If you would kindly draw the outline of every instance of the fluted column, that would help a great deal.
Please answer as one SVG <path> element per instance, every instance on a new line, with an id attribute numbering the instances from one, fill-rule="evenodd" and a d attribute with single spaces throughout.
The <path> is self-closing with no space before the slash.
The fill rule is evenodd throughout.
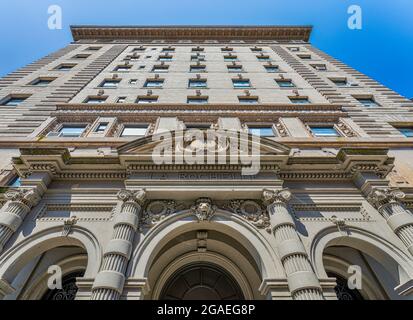
<path id="1" fill-rule="evenodd" d="M 127 265 L 131 256 L 134 237 L 139 225 L 141 210 L 146 197 L 146 192 L 143 190 L 133 192 L 128 190 L 121 190 L 118 194 L 118 199 L 123 202 L 120 212 L 115 219 L 114 229 L 112 238 L 105 251 L 102 266 L 94 282 L 91 300 L 118 300 L 123 290 Z"/>
<path id="2" fill-rule="evenodd" d="M 0 213 L 0 253 L 3 249 L 8 240 L 10 239 L 16 230 L 20 227 L 31 208 L 37 204 L 40 199 L 38 192 L 34 189 L 13 189 L 5 192 L 5 197 L 7 201 L 2 209 Z"/>
<path id="3" fill-rule="evenodd" d="M 318 279 L 313 269 L 303 244 L 297 232 L 294 220 L 291 215 L 288 209 L 287 204 L 291 197 L 291 192 L 285 189 L 283 190 L 264 190 L 263 195 L 263 201 L 267 208 L 270 218 L 271 227 L 275 237 L 277 249 L 283 266 L 285 270 L 290 291 L 294 300 L 323 300 L 322 290 Z"/>
<path id="4" fill-rule="evenodd" d="M 401 201 L 406 196 L 403 192 L 397 189 L 387 188 L 382 189 L 376 188 L 369 195 L 368 199 L 371 204 L 376 207 L 379 212 L 386 220 L 388 224 L 393 231 L 402 241 L 406 246 L 409 252 L 413 255 L 413 214 L 405 208 Z"/>

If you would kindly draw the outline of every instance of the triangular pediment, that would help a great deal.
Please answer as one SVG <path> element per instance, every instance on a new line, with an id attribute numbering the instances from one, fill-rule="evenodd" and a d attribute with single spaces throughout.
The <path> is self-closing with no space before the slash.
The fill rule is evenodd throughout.
<path id="1" fill-rule="evenodd" d="M 173 150 L 177 148 L 187 148 L 193 145 L 196 139 L 188 141 L 184 141 L 181 135 L 171 131 L 170 136 L 166 137 L 161 133 L 137 139 L 118 147 L 118 155 L 149 155 L 161 144 L 172 146 Z M 231 141 L 238 146 L 238 150 L 247 147 L 250 153 L 252 149 L 259 150 L 259 155 L 272 156 L 281 155 L 288 156 L 290 152 L 290 147 L 266 138 L 262 138 L 245 133 L 238 134 L 234 132 L 236 137 L 232 136 L 234 140 L 228 139 L 228 143 Z M 203 141 L 205 145 L 212 148 L 208 150 L 219 150 L 219 144 L 211 145 L 205 133 L 205 139 Z"/>

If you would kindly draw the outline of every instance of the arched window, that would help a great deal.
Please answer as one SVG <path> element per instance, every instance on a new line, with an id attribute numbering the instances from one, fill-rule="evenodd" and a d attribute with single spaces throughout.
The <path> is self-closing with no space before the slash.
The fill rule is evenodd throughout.
<path id="1" fill-rule="evenodd" d="M 364 300 L 363 296 L 360 293 L 357 289 L 350 289 L 348 286 L 348 280 L 336 274 L 330 273 L 328 273 L 328 276 L 332 278 L 336 278 L 336 282 L 337 284 L 335 288 L 335 290 L 338 300 Z"/>
<path id="2" fill-rule="evenodd" d="M 73 300 L 75 299 L 78 288 L 76 284 L 76 277 L 83 277 L 84 273 L 83 271 L 78 271 L 65 275 L 62 280 L 62 289 L 57 289 L 49 290 L 43 295 L 42 300 Z"/>

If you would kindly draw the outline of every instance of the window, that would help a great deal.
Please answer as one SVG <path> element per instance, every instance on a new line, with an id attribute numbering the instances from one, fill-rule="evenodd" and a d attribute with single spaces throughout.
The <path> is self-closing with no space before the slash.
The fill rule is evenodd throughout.
<path id="1" fill-rule="evenodd" d="M 250 80 L 248 79 L 234 79 L 232 80 L 234 88 L 249 88 L 251 87 Z"/>
<path id="2" fill-rule="evenodd" d="M 141 104 L 156 103 L 158 101 L 158 97 L 156 96 L 138 96 L 136 103 Z"/>
<path id="3" fill-rule="evenodd" d="M 100 85 L 100 87 L 107 88 L 117 88 L 120 82 L 120 80 L 104 80 Z"/>
<path id="4" fill-rule="evenodd" d="M 195 62 L 200 61 L 205 61 L 205 56 L 203 55 L 199 55 L 199 54 L 197 55 L 191 55 L 191 61 Z"/>
<path id="5" fill-rule="evenodd" d="M 8 185 L 9 187 L 13 187 L 16 188 L 21 186 L 21 181 L 20 177 L 17 176 L 15 177 L 9 181 Z"/>
<path id="6" fill-rule="evenodd" d="M 162 52 L 168 52 L 166 53 L 171 52 L 175 52 L 175 48 L 170 47 L 168 48 L 164 48 L 163 47 Z"/>
<path id="7" fill-rule="evenodd" d="M 62 137 L 80 137 L 83 133 L 86 127 L 85 125 L 63 125 L 63 126 L 59 131 L 59 136 Z"/>
<path id="8" fill-rule="evenodd" d="M 136 85 L 138 81 L 137 79 L 131 79 L 130 81 L 129 79 L 129 84 Z"/>
<path id="9" fill-rule="evenodd" d="M 192 52 L 203 52 L 204 50 L 204 48 L 198 47 L 194 48 L 192 48 Z"/>
<path id="10" fill-rule="evenodd" d="M 312 67 L 318 71 L 327 71 L 327 68 L 325 64 L 318 64 L 316 65 L 311 65 Z"/>
<path id="11" fill-rule="evenodd" d="M 75 65 L 73 64 L 62 64 L 58 66 L 54 69 L 61 71 L 69 71 L 74 68 Z"/>
<path id="12" fill-rule="evenodd" d="M 238 60 L 237 56 L 233 55 L 227 55 L 225 56 L 224 57 L 224 61 L 229 62 L 233 61 L 237 61 Z"/>
<path id="13" fill-rule="evenodd" d="M 115 71 L 122 72 L 126 72 L 130 71 L 131 67 L 132 66 L 126 65 L 120 65 L 116 67 L 115 70 Z"/>
<path id="14" fill-rule="evenodd" d="M 295 104 L 309 104 L 310 102 L 308 98 L 306 97 L 289 97 L 290 101 Z"/>
<path id="15" fill-rule="evenodd" d="M 338 87 L 344 87 L 348 86 L 348 83 L 346 79 L 329 79 Z"/>
<path id="16" fill-rule="evenodd" d="M 17 106 L 24 102 L 28 97 L 15 97 L 13 96 L 8 98 L 0 105 L 7 106 Z"/>
<path id="17" fill-rule="evenodd" d="M 228 65 L 227 67 L 229 72 L 234 73 L 244 72 L 243 71 L 243 67 L 240 65 Z"/>
<path id="18" fill-rule="evenodd" d="M 147 50 L 145 49 L 147 48 L 141 46 L 141 47 L 134 48 L 133 47 L 132 52 L 139 52 Z"/>
<path id="19" fill-rule="evenodd" d="M 208 103 L 208 97 L 204 96 L 198 96 L 196 97 L 188 97 L 187 99 L 187 103 L 190 104 L 204 104 Z"/>
<path id="20" fill-rule="evenodd" d="M 306 55 L 301 54 L 303 55 L 299 55 L 297 56 L 303 60 L 311 60 L 312 58 L 310 54 L 304 54 Z"/>
<path id="21" fill-rule="evenodd" d="M 380 105 L 372 98 L 356 98 L 356 101 L 357 99 L 359 103 L 363 104 L 363 106 L 368 107 L 377 107 Z"/>
<path id="22" fill-rule="evenodd" d="M 206 70 L 206 66 L 202 65 L 197 65 L 195 66 L 190 66 L 190 72 L 205 72 Z"/>
<path id="23" fill-rule="evenodd" d="M 299 52 L 300 50 L 300 48 L 298 47 L 289 47 L 288 49 L 292 52 Z"/>
<path id="24" fill-rule="evenodd" d="M 263 49 L 259 47 L 254 47 L 250 49 L 252 52 L 262 52 Z"/>
<path id="25" fill-rule="evenodd" d="M 257 57 L 258 61 L 269 61 L 270 59 L 270 57 L 265 55 L 260 55 L 258 56 Z"/>
<path id="26" fill-rule="evenodd" d="M 280 86 L 278 87 L 284 88 L 288 88 L 295 87 L 295 84 L 290 80 L 276 80 L 276 83 Z"/>
<path id="27" fill-rule="evenodd" d="M 221 51 L 224 52 L 232 52 L 233 50 L 233 48 L 227 47 L 223 48 L 221 48 Z"/>
<path id="28" fill-rule="evenodd" d="M 163 86 L 164 80 L 147 80 L 144 85 L 144 87 L 153 88 L 161 88 Z"/>
<path id="29" fill-rule="evenodd" d="M 57 78 L 39 78 L 28 84 L 30 85 L 44 87 L 48 86 L 51 82 L 52 82 Z"/>
<path id="30" fill-rule="evenodd" d="M 103 133 L 106 129 L 108 127 L 108 123 L 106 122 L 104 123 L 99 123 L 94 132 L 97 133 Z"/>
<path id="31" fill-rule="evenodd" d="M 278 66 L 264 66 L 264 67 L 268 73 L 276 73 L 280 71 Z"/>
<path id="32" fill-rule="evenodd" d="M 271 137 L 275 136 L 274 132 L 272 127 L 249 127 L 249 129 L 248 129 L 250 134 L 262 137 Z"/>
<path id="33" fill-rule="evenodd" d="M 80 59 L 78 60 L 82 59 L 86 59 L 91 56 L 88 54 L 78 54 L 74 56 L 73 55 L 72 59 Z"/>
<path id="34" fill-rule="evenodd" d="M 159 73 L 167 73 L 169 70 L 169 66 L 167 65 L 157 65 L 153 67 L 152 72 Z"/>
<path id="35" fill-rule="evenodd" d="M 328 127 L 322 126 L 310 126 L 310 128 L 314 136 L 319 137 L 339 137 L 340 135 L 337 131 L 333 126 Z"/>
<path id="36" fill-rule="evenodd" d="M 205 79 L 190 79 L 188 83 L 188 87 L 191 88 L 206 88 L 207 86 L 207 80 Z"/>
<path id="37" fill-rule="evenodd" d="M 158 60 L 161 61 L 172 61 L 173 57 L 172 56 L 168 56 L 164 55 L 166 56 L 159 56 Z"/>
<path id="38" fill-rule="evenodd" d="M 125 126 L 121 134 L 121 137 L 140 136 L 144 136 L 146 134 L 148 126 L 144 126 L 126 125 Z"/>
<path id="39" fill-rule="evenodd" d="M 98 104 L 103 103 L 105 102 L 107 98 L 105 97 L 88 97 L 85 101 L 85 103 L 92 104 Z"/>
<path id="40" fill-rule="evenodd" d="M 412 138 L 413 136 L 413 127 L 398 127 L 400 128 L 395 128 L 399 130 L 401 134 L 402 134 L 406 137 Z"/>
<path id="41" fill-rule="evenodd" d="M 251 97 L 245 96 L 247 97 L 238 97 L 240 103 L 245 104 L 257 104 L 258 102 L 258 97 Z"/>
<path id="42" fill-rule="evenodd" d="M 86 50 L 91 51 L 99 51 L 102 47 L 95 46 L 91 46 L 91 47 L 86 48 Z"/>
<path id="43" fill-rule="evenodd" d="M 121 97 L 119 97 L 116 102 L 119 103 L 125 103 L 127 98 L 128 97 L 123 96 Z"/>

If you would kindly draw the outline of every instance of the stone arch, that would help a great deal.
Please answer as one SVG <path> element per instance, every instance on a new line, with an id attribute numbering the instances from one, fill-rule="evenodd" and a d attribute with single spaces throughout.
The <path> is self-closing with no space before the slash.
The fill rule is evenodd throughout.
<path id="1" fill-rule="evenodd" d="M 344 258 L 337 259 L 331 256 L 324 256 L 329 249 L 336 247 L 354 249 L 372 258 L 380 264 L 389 275 L 395 275 L 394 279 L 395 287 L 404 284 L 413 277 L 413 270 L 412 259 L 401 249 L 379 236 L 363 229 L 352 227 L 347 227 L 348 234 L 339 231 L 335 228 L 329 228 L 325 229 L 315 236 L 315 239 L 311 246 L 310 253 L 316 272 L 320 278 L 328 278 L 327 271 L 332 272 L 345 277 L 345 274 L 341 274 L 339 266 L 350 265 Z M 374 299 L 385 299 L 386 295 L 378 291 L 377 282 L 366 279 L 366 290 L 364 290 L 365 298 Z M 326 269 L 325 262 L 330 261 L 329 265 L 330 269 Z"/>
<path id="2" fill-rule="evenodd" d="M 96 261 L 101 261 L 102 255 L 100 244 L 95 236 L 90 231 L 78 226 L 73 227 L 69 236 L 62 236 L 62 227 L 55 227 L 44 230 L 34 234 L 15 245 L 2 254 L 0 258 L 0 278 L 11 283 L 16 276 L 25 265 L 34 257 L 55 248 L 65 246 L 71 246 L 83 248 L 87 254 L 87 265 L 84 277 L 94 277 L 98 271 L 99 265 Z"/>
<path id="3" fill-rule="evenodd" d="M 247 222 L 242 218 L 230 212 L 218 209 L 210 222 L 198 222 L 197 218 L 188 209 L 170 216 L 163 220 L 149 231 L 140 245 L 134 251 L 128 272 L 129 276 L 136 279 L 147 279 L 151 268 L 158 255 L 165 247 L 169 242 L 186 233 L 198 229 L 214 232 L 222 233 L 237 240 L 240 245 L 248 252 L 259 271 L 261 280 L 268 279 L 281 278 L 285 276 L 281 263 L 266 237 L 259 233 L 254 226 Z"/>

